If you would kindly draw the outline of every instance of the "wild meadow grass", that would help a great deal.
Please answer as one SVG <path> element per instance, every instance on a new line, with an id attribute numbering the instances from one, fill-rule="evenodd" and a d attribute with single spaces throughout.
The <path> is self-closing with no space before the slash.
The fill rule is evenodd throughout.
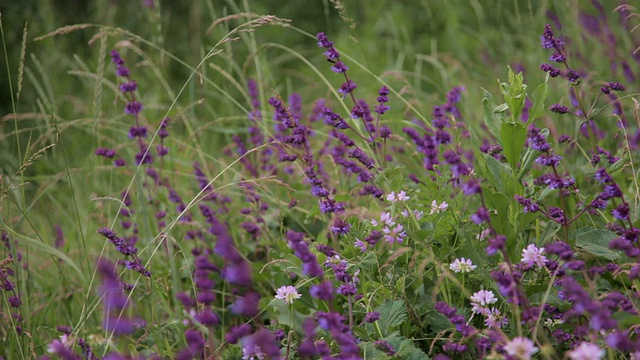
<path id="1" fill-rule="evenodd" d="M 31 20 L 22 23 L 15 7 L 0 14 L 0 27 L 6 71 L 1 139 L 0 359 L 569 359 L 574 360 L 640 358 L 638 281 L 640 276 L 640 188 L 635 160 L 640 142 L 637 76 L 640 62 L 636 7 L 625 3 L 593 2 L 469 1 L 358 4 L 336 1 L 276 6 L 247 2 L 86 2 L 60 24 L 54 19 L 62 11 L 49 1 L 22 10 Z"/>

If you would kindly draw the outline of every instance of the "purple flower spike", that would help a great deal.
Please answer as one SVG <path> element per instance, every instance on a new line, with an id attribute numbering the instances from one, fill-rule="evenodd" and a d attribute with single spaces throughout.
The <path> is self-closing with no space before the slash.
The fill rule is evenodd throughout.
<path id="1" fill-rule="evenodd" d="M 323 277 L 323 272 L 319 264 L 318 264 L 316 256 L 310 251 L 307 242 L 303 241 L 306 234 L 289 230 L 286 235 L 286 237 L 289 243 L 289 247 L 293 250 L 295 255 L 303 261 L 303 273 L 311 277 Z"/>
<path id="2" fill-rule="evenodd" d="M 562 43 L 561 41 L 557 41 L 554 37 L 553 31 L 551 29 L 551 25 L 546 23 L 545 28 L 545 29 L 542 36 L 540 36 L 541 44 L 543 49 L 552 49 L 559 45 L 560 45 L 561 47 Z"/>
<path id="3" fill-rule="evenodd" d="M 468 196 L 473 195 L 480 194 L 482 191 L 481 187 L 478 181 L 473 178 L 467 182 L 462 184 L 462 186 L 463 194 Z"/>
<path id="4" fill-rule="evenodd" d="M 606 94 L 610 94 L 612 90 L 613 91 L 623 91 L 626 89 L 625 88 L 621 83 L 617 82 L 613 83 L 614 82 L 610 82 L 605 85 L 606 86 L 601 87 L 601 89 L 602 93 Z"/>
<path id="5" fill-rule="evenodd" d="M 628 203 L 624 202 L 613 210 L 612 210 L 611 214 L 617 219 L 622 221 L 624 220 L 628 220 L 629 218 L 629 208 Z"/>
<path id="6" fill-rule="evenodd" d="M 137 89 L 137 84 L 135 80 L 134 80 L 127 82 L 123 83 L 119 86 L 120 90 L 125 93 L 128 92 L 135 92 Z"/>
<path id="7" fill-rule="evenodd" d="M 331 68 L 332 71 L 336 73 L 345 73 L 349 68 L 348 66 L 341 61 L 336 61 L 336 62 Z"/>
<path id="8" fill-rule="evenodd" d="M 493 255 L 499 252 L 504 250 L 506 245 L 506 237 L 502 235 L 499 235 L 492 238 L 488 239 L 488 244 L 489 244 L 485 249 L 488 255 Z"/>
<path id="9" fill-rule="evenodd" d="M 128 77 L 130 76 L 130 72 L 128 68 L 124 66 L 118 66 L 116 70 L 116 75 L 122 77 Z"/>
<path id="10" fill-rule="evenodd" d="M 472 215 L 471 214 L 471 219 L 474 223 L 479 224 L 490 221 L 490 216 L 489 212 L 487 208 L 483 206 L 479 207 L 481 208 L 478 208 L 477 212 Z"/>
<path id="11" fill-rule="evenodd" d="M 125 107 L 125 113 L 135 116 L 140 113 L 143 107 L 143 105 L 139 102 L 134 100 L 134 101 L 129 102 Z"/>
<path id="12" fill-rule="evenodd" d="M 352 93 L 357 87 L 357 86 L 353 80 L 348 80 L 348 81 L 342 84 L 338 91 L 339 92 L 345 95 Z"/>
<path id="13" fill-rule="evenodd" d="M 379 312 L 370 312 L 366 314 L 364 319 L 363 321 L 367 323 L 372 323 L 379 320 L 381 315 Z"/>
<path id="14" fill-rule="evenodd" d="M 144 126 L 131 126 L 129 130 L 129 138 L 146 138 L 147 136 L 147 128 Z"/>
<path id="15" fill-rule="evenodd" d="M 327 280 L 319 284 L 311 286 L 310 292 L 311 296 L 318 299 L 323 300 L 329 301 L 333 299 L 334 295 L 334 290 L 331 281 Z"/>
<path id="16" fill-rule="evenodd" d="M 318 46 L 321 47 L 329 48 L 333 46 L 333 42 L 329 41 L 325 33 L 323 32 L 319 32 L 316 37 L 318 41 Z"/>
<path id="17" fill-rule="evenodd" d="M 516 195 L 515 198 L 518 203 L 524 207 L 524 213 L 526 213 L 531 212 L 531 213 L 535 212 L 539 210 L 539 205 L 532 200 Z"/>
<path id="18" fill-rule="evenodd" d="M 568 107 L 558 104 L 553 104 L 549 109 L 549 111 L 559 114 L 565 114 L 569 112 L 569 111 Z"/>
<path id="19" fill-rule="evenodd" d="M 339 235 L 343 235 L 348 234 L 351 228 L 351 225 L 345 222 L 344 220 L 340 219 L 336 219 L 331 227 L 331 230 L 334 234 Z"/>
<path id="20" fill-rule="evenodd" d="M 124 65 L 124 61 L 117 50 L 111 50 L 110 54 L 112 59 L 112 61 L 114 64 L 119 66 Z"/>

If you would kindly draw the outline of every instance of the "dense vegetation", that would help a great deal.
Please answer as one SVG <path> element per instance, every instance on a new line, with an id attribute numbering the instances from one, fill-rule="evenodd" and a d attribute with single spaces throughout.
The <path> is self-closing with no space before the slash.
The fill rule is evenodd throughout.
<path id="1" fill-rule="evenodd" d="M 56 358 L 75 359 L 567 359 L 640 358 L 638 279 L 640 275 L 640 187 L 635 162 L 640 140 L 636 77 L 640 75 L 636 9 L 629 4 L 569 1 L 559 4 L 513 1 L 374 2 L 208 1 L 41 1 L 0 8 L 5 67 L 2 88 L 0 227 L 0 357 L 6 359 Z"/>

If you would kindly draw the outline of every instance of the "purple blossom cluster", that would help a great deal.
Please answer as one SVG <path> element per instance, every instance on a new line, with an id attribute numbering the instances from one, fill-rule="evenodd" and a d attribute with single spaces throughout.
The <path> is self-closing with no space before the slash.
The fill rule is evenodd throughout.
<path id="1" fill-rule="evenodd" d="M 451 143 L 453 138 L 447 129 L 453 126 L 462 127 L 462 123 L 458 122 L 462 117 L 455 104 L 460 101 L 462 92 L 465 89 L 461 87 L 454 87 L 447 95 L 447 101 L 445 104 L 433 107 L 433 118 L 431 126 L 418 122 L 417 123 L 423 131 L 422 135 L 416 129 L 409 127 L 405 127 L 401 130 L 406 133 L 415 145 L 417 150 L 424 155 L 423 160 L 424 167 L 427 171 L 436 172 L 435 166 L 441 164 L 440 157 L 449 165 L 455 179 L 471 174 L 472 167 L 471 163 L 473 159 L 471 153 L 460 154 L 459 149 L 442 151 L 441 147 Z"/>
<path id="2" fill-rule="evenodd" d="M 0 233 L 0 239 L 4 249 L 3 253 L 8 255 L 0 260 L 0 287 L 9 305 L 10 313 L 6 315 L 12 317 L 7 323 L 12 325 L 16 333 L 22 335 L 23 333 L 23 319 L 20 311 L 22 304 L 21 296 L 15 281 L 16 273 L 13 266 L 22 261 L 22 253 L 16 249 L 17 241 L 12 242 L 10 236 L 5 230 Z M 0 326 L 1 329 L 5 326 Z"/>
<path id="3" fill-rule="evenodd" d="M 330 247 L 326 247 L 322 250 L 328 257 L 324 264 L 325 268 L 331 269 L 335 278 L 340 285 L 338 286 L 336 293 L 348 298 L 349 302 L 353 301 L 353 297 L 358 298 L 357 294 L 358 292 L 357 285 L 359 281 L 358 275 L 359 271 L 357 270 L 353 274 L 349 272 L 349 265 L 347 261 L 343 259 L 334 251 Z"/>
<path id="4" fill-rule="evenodd" d="M 145 268 L 141 260 L 137 255 L 138 250 L 135 245 L 125 239 L 118 237 L 116 233 L 108 228 L 104 227 L 97 230 L 99 234 L 105 237 L 115 246 L 116 250 L 130 259 L 124 261 L 123 263 L 125 267 L 136 272 L 137 272 L 146 277 L 151 277 L 151 272 Z"/>
<path id="5" fill-rule="evenodd" d="M 551 25 L 547 24 L 542 36 L 540 38 L 543 49 L 550 49 L 554 51 L 549 57 L 549 61 L 563 64 L 565 69 L 563 70 L 556 68 L 552 65 L 544 63 L 539 68 L 550 75 L 549 76 L 554 77 L 563 76 L 568 82 L 575 83 L 581 78 L 580 74 L 575 70 L 568 66 L 567 61 L 566 53 L 564 49 L 565 42 L 555 37 L 555 36 L 551 28 Z"/>
<path id="6" fill-rule="evenodd" d="M 311 251 L 307 242 L 304 240 L 305 234 L 291 230 L 289 230 L 286 235 L 289 247 L 293 250 L 295 255 L 302 261 L 302 273 L 310 277 L 314 277 L 323 278 L 324 273 L 317 260 L 316 256 Z"/>
<path id="7" fill-rule="evenodd" d="M 116 335 L 131 334 L 136 328 L 141 326 L 142 322 L 136 320 L 125 315 L 125 309 L 132 306 L 132 302 L 124 291 L 125 285 L 119 279 L 115 264 L 107 260 L 102 259 L 98 262 L 97 269 L 98 273 L 102 276 L 102 283 L 99 292 L 103 302 L 104 310 L 104 314 L 102 327 L 107 331 Z"/>
<path id="8" fill-rule="evenodd" d="M 153 158 L 146 143 L 142 139 L 147 137 L 147 127 L 140 124 L 140 114 L 143 108 L 142 103 L 137 100 L 135 93 L 137 90 L 137 84 L 135 80 L 131 79 L 130 75 L 130 71 L 125 65 L 125 63 L 118 51 L 112 49 L 111 54 L 112 61 L 116 66 L 116 75 L 125 79 L 123 83 L 120 84 L 119 88 L 126 98 L 128 102 L 125 106 L 125 113 L 135 118 L 135 125 L 132 125 L 129 130 L 129 137 L 133 139 L 137 139 L 139 151 L 135 156 L 136 164 L 153 164 Z"/>

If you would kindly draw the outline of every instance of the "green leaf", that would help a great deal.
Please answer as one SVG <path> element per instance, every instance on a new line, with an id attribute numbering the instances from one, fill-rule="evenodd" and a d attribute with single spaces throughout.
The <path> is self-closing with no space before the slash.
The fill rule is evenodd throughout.
<path id="1" fill-rule="evenodd" d="M 415 347 L 414 343 L 411 339 L 407 339 L 402 341 L 399 347 L 396 349 L 398 357 L 405 360 L 430 360 L 431 358 L 425 353 L 421 350 Z"/>
<path id="2" fill-rule="evenodd" d="M 368 252 L 366 256 L 358 263 L 358 267 L 362 269 L 366 269 L 374 267 L 378 262 L 377 255 L 373 252 Z"/>
<path id="3" fill-rule="evenodd" d="M 291 328 L 300 328 L 302 324 L 306 318 L 306 316 L 292 309 L 290 305 L 285 304 L 285 302 L 281 300 L 274 301 L 270 300 L 269 306 L 266 306 L 272 314 L 271 316 L 275 317 L 279 324 L 287 325 Z"/>
<path id="4" fill-rule="evenodd" d="M 540 243 L 544 243 L 551 242 L 556 233 L 560 230 L 561 226 L 557 223 L 553 221 L 549 221 L 543 229 L 539 239 Z"/>
<path id="5" fill-rule="evenodd" d="M 558 307 L 562 307 L 563 302 L 558 296 L 556 292 L 552 291 L 551 293 L 547 294 L 546 289 L 542 289 L 542 291 L 539 291 L 527 296 L 532 304 L 538 304 L 547 303 L 554 306 Z"/>
<path id="6" fill-rule="evenodd" d="M 423 230 L 433 231 L 434 227 L 434 226 L 433 222 L 421 222 L 420 225 L 420 229 Z"/>
<path id="7" fill-rule="evenodd" d="M 608 166 L 607 172 L 612 176 L 614 176 L 619 173 L 630 165 L 630 162 L 627 156 L 627 155 L 626 151 L 621 158 L 609 167 Z"/>
<path id="8" fill-rule="evenodd" d="M 373 360 L 386 360 L 391 358 L 382 352 L 374 348 L 374 344 L 371 342 L 361 342 L 359 345 L 365 355 L 364 358 L 368 360 L 370 359 Z"/>
<path id="9" fill-rule="evenodd" d="M 494 107 L 493 112 L 495 114 L 500 114 L 506 112 L 509 108 L 508 104 L 504 103 Z"/>
<path id="10" fill-rule="evenodd" d="M 505 192 L 505 187 L 502 179 L 505 174 L 508 175 L 511 169 L 506 165 L 500 162 L 491 156 L 487 154 L 482 154 L 486 161 L 486 166 L 488 171 L 487 178 L 494 186 L 498 192 Z"/>
<path id="11" fill-rule="evenodd" d="M 515 123 L 519 122 L 520 116 L 524 108 L 526 93 L 525 91 L 527 87 L 524 83 L 523 75 L 522 72 L 515 74 L 512 69 L 508 66 L 508 77 L 509 83 L 499 82 L 499 86 L 511 113 L 511 122 Z"/>
<path id="12" fill-rule="evenodd" d="M 540 84 L 532 94 L 533 104 L 531 108 L 528 122 L 536 119 L 540 117 L 544 114 L 545 110 L 545 101 L 549 94 L 549 90 L 547 82 L 549 78 L 548 72 L 544 83 Z"/>
<path id="13" fill-rule="evenodd" d="M 631 315 L 627 312 L 615 312 L 612 317 L 618 321 L 620 326 L 623 328 L 629 328 L 633 325 L 637 325 L 640 324 L 640 316 L 636 315 Z"/>
<path id="14" fill-rule="evenodd" d="M 518 183 L 521 183 L 523 178 L 526 176 L 533 165 L 537 156 L 537 151 L 530 148 L 527 148 L 522 161 L 521 166 L 518 173 L 517 180 Z"/>
<path id="15" fill-rule="evenodd" d="M 400 325 L 408 319 L 406 306 L 403 300 L 397 300 L 395 301 L 387 301 L 378 307 L 376 311 L 380 313 L 380 320 L 377 321 L 382 330 L 383 334 L 387 334 L 392 328 Z"/>
<path id="16" fill-rule="evenodd" d="M 505 123 L 501 125 L 500 133 L 500 137 L 502 140 L 503 154 L 505 155 L 514 175 L 517 168 L 518 162 L 526 141 L 526 129 L 522 123 Z"/>
<path id="17" fill-rule="evenodd" d="M 488 192 L 484 194 L 487 208 L 491 210 L 495 210 L 496 214 L 492 211 L 490 215 L 492 225 L 497 232 L 497 233 L 502 234 L 510 238 L 513 233 L 513 225 L 509 223 L 508 212 L 510 201 L 505 194 L 498 192 Z"/>
<path id="18" fill-rule="evenodd" d="M 569 239 L 574 239 L 576 245 L 585 251 L 595 256 L 607 259 L 608 260 L 616 260 L 621 256 L 608 248 L 608 243 L 616 237 L 616 234 L 608 230 L 588 228 L 581 228 L 573 231 L 569 235 Z"/>
<path id="19" fill-rule="evenodd" d="M 426 322 L 434 333 L 439 333 L 445 330 L 451 329 L 452 326 L 447 317 L 440 313 L 436 311 L 432 311 L 427 314 L 426 318 Z"/>
<path id="20" fill-rule="evenodd" d="M 483 98 L 482 102 L 484 113 L 484 121 L 491 134 L 497 139 L 501 138 L 499 136 L 500 128 L 503 122 L 502 115 L 497 112 L 497 107 L 490 92 L 483 88 L 482 87 L 483 94 Z"/>

